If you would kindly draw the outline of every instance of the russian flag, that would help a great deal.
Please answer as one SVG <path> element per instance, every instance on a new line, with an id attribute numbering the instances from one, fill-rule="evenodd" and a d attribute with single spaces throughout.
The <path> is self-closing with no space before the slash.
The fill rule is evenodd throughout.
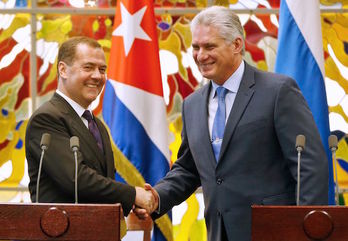
<path id="1" fill-rule="evenodd" d="M 314 119 L 320 132 L 321 138 L 325 148 L 329 162 L 329 204 L 335 204 L 333 173 L 331 153 L 328 147 L 328 137 L 330 134 L 328 114 L 328 107 L 324 81 L 324 62 L 319 0 L 282 0 L 280 8 L 279 19 L 278 46 L 275 71 L 290 76 L 296 80 L 313 114 Z"/>
<path id="2" fill-rule="evenodd" d="M 106 84 L 103 102 L 103 119 L 108 126 L 113 140 L 125 161 L 127 168 L 117 170 L 117 179 L 133 185 L 143 186 L 145 182 L 154 185 L 169 171 L 170 161 L 168 139 L 168 125 L 166 119 L 166 108 L 163 93 L 159 57 L 159 52 L 153 5 L 153 0 L 117 0 L 117 5 L 112 36 L 112 42 L 108 68 L 108 80 Z M 169 216 L 165 216 L 155 222 L 160 229 L 160 231 L 155 227 L 152 240 L 172 240 L 171 223 Z"/>

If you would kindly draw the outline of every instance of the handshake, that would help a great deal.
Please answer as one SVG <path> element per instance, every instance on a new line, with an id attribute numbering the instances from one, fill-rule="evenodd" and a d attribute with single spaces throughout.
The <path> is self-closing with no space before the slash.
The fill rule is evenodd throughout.
<path id="1" fill-rule="evenodd" d="M 143 188 L 139 187 L 135 187 L 136 191 L 135 204 L 132 210 L 136 215 L 139 219 L 145 219 L 153 212 L 158 209 L 159 203 L 159 198 L 158 194 L 155 189 L 153 189 L 151 185 L 146 183 Z"/>

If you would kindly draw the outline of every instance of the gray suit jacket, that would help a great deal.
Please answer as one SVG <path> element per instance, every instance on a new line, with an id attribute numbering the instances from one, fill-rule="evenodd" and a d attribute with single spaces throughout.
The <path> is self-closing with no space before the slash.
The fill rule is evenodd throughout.
<path id="1" fill-rule="evenodd" d="M 86 127 L 81 119 L 73 109 L 62 97 L 55 93 L 51 100 L 42 105 L 31 117 L 28 124 L 26 134 L 26 155 L 28 163 L 28 170 L 30 179 L 29 188 L 32 201 L 35 201 L 38 170 L 41 151 L 40 146 L 41 137 L 43 133 L 47 133 L 51 134 L 51 140 L 50 145 L 44 156 L 41 174 L 39 200 L 40 202 L 61 203 L 69 203 L 74 202 L 74 183 L 75 163 L 73 154 L 70 148 L 70 137 L 75 136 L 79 137 L 80 147 L 78 154 L 78 199 L 80 203 L 121 203 L 126 216 L 134 204 L 135 196 L 135 188 L 115 181 L 114 178 L 115 173 L 114 160 L 109 137 L 106 129 L 100 120 L 96 117 L 96 122 L 102 137 L 104 149 L 104 153 L 99 149 L 93 136 Z"/>
<path id="2" fill-rule="evenodd" d="M 307 141 L 306 148 L 302 155 L 300 204 L 305 205 L 328 204 L 328 161 L 316 126 L 311 113 L 296 83 L 288 77 L 260 71 L 246 64 L 244 74 L 230 114 L 227 121 L 219 159 L 217 164 L 214 156 L 208 131 L 208 112 L 207 105 L 211 84 L 207 84 L 185 99 L 182 112 L 183 123 L 182 142 L 178 155 L 178 159 L 173 166 L 171 171 L 155 187 L 160 197 L 160 215 L 164 214 L 174 206 L 179 204 L 186 199 L 195 191 L 197 187 L 202 186 L 205 205 L 205 219 L 208 231 L 208 240 L 213 241 L 222 240 L 221 235 L 224 227 L 229 241 L 249 241 L 251 237 L 251 204 L 272 205 L 293 205 L 296 201 L 295 197 L 297 181 L 297 152 L 295 148 L 295 139 L 298 134 L 306 135 Z M 152 218 L 158 218 L 155 213 Z"/>

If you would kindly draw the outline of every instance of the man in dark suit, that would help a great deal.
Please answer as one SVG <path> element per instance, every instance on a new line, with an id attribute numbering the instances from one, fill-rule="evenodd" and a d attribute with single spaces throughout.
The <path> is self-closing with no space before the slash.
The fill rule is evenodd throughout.
<path id="1" fill-rule="evenodd" d="M 135 204 L 149 210 L 154 200 L 151 193 L 139 187 L 133 187 L 114 180 L 115 171 L 113 154 L 109 137 L 106 129 L 100 120 L 92 115 L 90 104 L 97 98 L 105 83 L 106 77 L 105 73 L 106 67 L 104 52 L 100 44 L 95 40 L 85 37 L 74 37 L 63 43 L 59 49 L 57 65 L 58 75 L 58 88 L 51 99 L 34 112 L 29 121 L 26 134 L 26 155 L 28 163 L 28 170 L 30 179 L 29 188 L 32 201 L 36 201 L 36 188 L 41 150 L 40 145 L 41 136 L 45 133 L 49 133 L 51 137 L 50 145 L 44 156 L 39 191 L 39 202 L 69 203 L 74 202 L 74 181 L 75 165 L 74 156 L 70 148 L 70 137 L 75 136 L 79 137 L 80 147 L 78 154 L 78 202 L 83 203 L 121 203 L 126 216 Z"/>
<path id="2" fill-rule="evenodd" d="M 151 217 L 156 218 L 188 198 L 198 187 L 202 185 L 205 207 L 205 218 L 209 240 L 251 241 L 251 205 L 294 205 L 296 201 L 297 169 L 297 152 L 295 148 L 295 139 L 298 134 L 306 135 L 307 141 L 305 150 L 302 155 L 300 205 L 311 205 L 328 204 L 328 161 L 317 128 L 307 104 L 294 80 L 285 76 L 260 71 L 243 61 L 244 45 L 243 29 L 237 16 L 230 9 L 215 6 L 204 10 L 193 19 L 191 24 L 193 56 L 198 67 L 203 76 L 211 81 L 184 100 L 182 111 L 183 128 L 182 133 L 182 142 L 178 155 L 178 159 L 174 164 L 171 171 L 152 189 L 148 186 L 157 197 L 157 210 Z M 141 217 L 143 210 L 137 209 L 137 214 Z"/>

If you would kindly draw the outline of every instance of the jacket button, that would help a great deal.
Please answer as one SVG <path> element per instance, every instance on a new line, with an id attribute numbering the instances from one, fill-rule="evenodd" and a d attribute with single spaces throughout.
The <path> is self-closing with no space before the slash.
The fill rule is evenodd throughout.
<path id="1" fill-rule="evenodd" d="M 222 178 L 218 178 L 216 182 L 218 185 L 222 184 L 223 180 Z"/>

